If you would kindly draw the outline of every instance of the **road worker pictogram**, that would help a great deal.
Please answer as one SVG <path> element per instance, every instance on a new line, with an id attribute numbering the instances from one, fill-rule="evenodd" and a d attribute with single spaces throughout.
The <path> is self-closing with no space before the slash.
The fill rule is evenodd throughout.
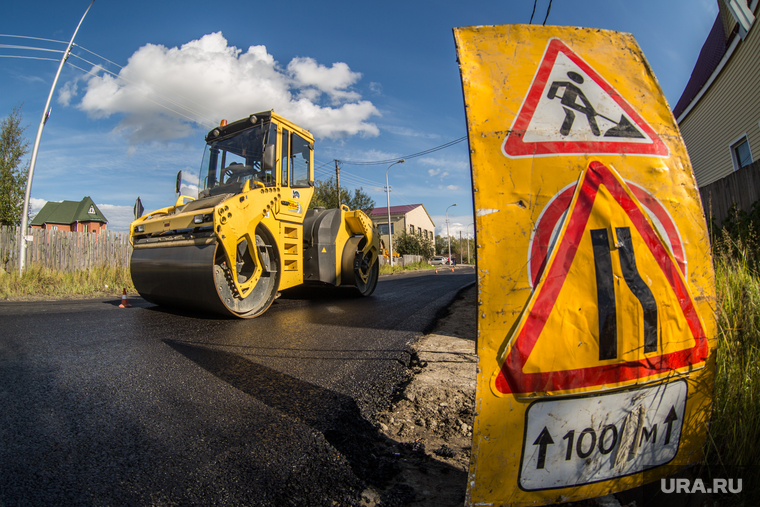
<path id="1" fill-rule="evenodd" d="M 544 156 L 554 156 L 573 153 L 626 153 L 630 155 L 649 155 L 668 156 L 668 149 L 652 128 L 619 93 L 588 64 L 559 39 L 551 39 L 527 95 L 503 145 L 504 154 L 509 157 Z"/>

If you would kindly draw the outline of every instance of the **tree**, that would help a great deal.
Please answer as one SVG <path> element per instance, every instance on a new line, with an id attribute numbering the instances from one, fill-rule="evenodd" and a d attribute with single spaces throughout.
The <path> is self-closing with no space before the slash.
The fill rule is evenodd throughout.
<path id="1" fill-rule="evenodd" d="M 315 182 L 314 195 L 310 204 L 309 208 L 322 207 L 330 209 L 338 207 L 337 190 L 337 184 L 335 178 L 331 177 L 327 180 L 318 180 Z M 371 211 L 375 206 L 374 200 L 360 188 L 354 190 L 353 196 L 345 186 L 340 188 L 341 203 L 346 205 L 353 210 L 359 209 L 367 213 Z"/>
<path id="2" fill-rule="evenodd" d="M 23 136 L 26 126 L 22 126 L 22 117 L 20 106 L 16 106 L 9 116 L 0 121 L 0 225 L 16 225 L 20 224 L 23 212 L 23 202 L 28 169 L 22 165 L 22 160 L 28 151 L 28 143 Z"/>
<path id="3" fill-rule="evenodd" d="M 394 250 L 402 255 L 419 255 L 426 259 L 426 260 L 432 258 L 435 254 L 435 249 L 432 239 L 426 239 L 419 235 L 410 234 L 403 230 L 400 234 L 394 234 Z"/>
<path id="4" fill-rule="evenodd" d="M 440 255 L 448 255 L 448 242 L 447 237 L 440 235 L 435 235 L 435 245 L 436 253 Z"/>

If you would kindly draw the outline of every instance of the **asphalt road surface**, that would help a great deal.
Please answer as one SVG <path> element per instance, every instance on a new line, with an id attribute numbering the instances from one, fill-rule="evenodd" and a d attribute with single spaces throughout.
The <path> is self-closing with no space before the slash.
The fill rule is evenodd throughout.
<path id="1" fill-rule="evenodd" d="M 0 303 L 0 507 L 50 505 L 356 505 L 366 486 L 380 487 L 398 471 L 396 454 L 370 421 L 373 413 L 387 403 L 411 360 L 409 345 L 434 324 L 436 314 L 446 307 L 460 289 L 476 281 L 473 268 L 461 267 L 455 271 L 415 273 L 382 277 L 372 298 L 356 298 L 349 290 L 287 290 L 262 317 L 251 320 L 233 320 L 162 309 L 136 298 L 131 309 L 119 309 L 119 299 Z M 397 498 L 385 498 L 386 504 L 403 503 L 403 490 Z"/>

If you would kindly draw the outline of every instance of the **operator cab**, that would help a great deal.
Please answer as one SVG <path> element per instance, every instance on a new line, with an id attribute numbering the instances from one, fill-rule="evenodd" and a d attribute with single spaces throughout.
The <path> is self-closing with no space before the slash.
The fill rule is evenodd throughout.
<path id="1" fill-rule="evenodd" d="M 220 194 L 234 194 L 242 192 L 247 181 L 251 180 L 251 187 L 257 182 L 267 187 L 279 186 L 300 189 L 306 189 L 313 186 L 312 154 L 313 141 L 303 136 L 279 117 L 273 117 L 272 111 L 253 114 L 247 118 L 228 124 L 224 122 L 206 135 L 206 145 L 201 166 L 199 181 L 201 188 L 198 195 L 199 199 Z"/>
<path id="2" fill-rule="evenodd" d="M 277 136 L 277 127 L 268 113 L 256 115 L 227 125 L 225 123 L 209 132 L 206 137 L 207 142 L 204 153 L 199 180 L 202 187 L 199 193 L 199 198 L 222 194 L 242 192 L 247 180 L 257 181 L 266 186 L 276 186 L 276 175 L 274 171 Z"/>

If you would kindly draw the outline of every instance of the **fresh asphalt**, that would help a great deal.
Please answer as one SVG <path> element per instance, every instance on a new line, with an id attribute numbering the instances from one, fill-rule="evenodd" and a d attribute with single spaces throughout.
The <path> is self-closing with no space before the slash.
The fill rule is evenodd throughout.
<path id="1" fill-rule="evenodd" d="M 379 486 L 394 473 L 393 454 L 382 454 L 381 437 L 367 419 L 388 401 L 411 359 L 409 346 L 434 323 L 436 315 L 450 303 L 459 290 L 475 282 L 474 268 L 459 266 L 453 274 L 450 268 L 382 277 L 372 297 L 356 298 L 351 290 L 300 288 L 286 291 L 263 316 L 252 320 L 235 320 L 159 308 L 135 297 L 132 308 L 121 309 L 119 299 L 0 303 L 0 506 L 88 505 L 354 505 L 366 486 Z"/>

